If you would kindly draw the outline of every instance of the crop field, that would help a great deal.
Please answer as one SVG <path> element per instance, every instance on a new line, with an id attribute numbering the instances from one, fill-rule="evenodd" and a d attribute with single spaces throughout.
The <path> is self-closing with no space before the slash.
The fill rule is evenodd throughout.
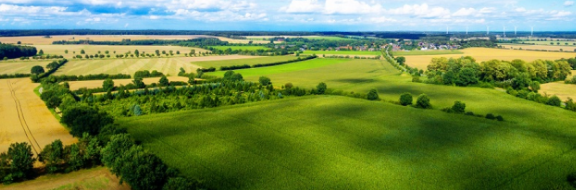
<path id="1" fill-rule="evenodd" d="M 19 40 L 22 44 L 45 45 L 49 45 L 53 43 L 51 42 L 64 40 L 68 41 L 81 40 L 104 41 L 122 41 L 123 39 L 140 40 L 156 39 L 163 40 L 180 40 L 193 39 L 203 37 L 210 37 L 212 36 L 196 35 L 60 35 L 58 36 L 51 36 L 51 38 L 46 38 L 43 36 L 32 36 L 10 37 L 0 37 L 0 42 L 5 43 L 9 43 L 16 44 Z"/>
<path id="2" fill-rule="evenodd" d="M 376 56 L 381 55 L 381 52 L 377 51 L 305 51 L 304 50 L 303 55 L 310 55 L 315 54 L 319 56 L 326 55 L 348 55 L 352 56 L 357 55 L 365 55 Z"/>
<path id="3" fill-rule="evenodd" d="M 34 89 L 40 84 L 34 84 L 27 78 L 19 79 L 0 79 L 0 112 L 0 140 L 0 152 L 6 152 L 11 143 L 20 142 L 28 142 L 33 148 L 33 154 L 39 153 L 44 146 L 51 143 L 57 139 L 61 139 L 64 145 L 68 145 L 76 142 L 77 140 L 71 136 L 68 132 L 51 113 L 40 98 L 34 93 Z"/>
<path id="4" fill-rule="evenodd" d="M 90 80 L 88 81 L 72 81 L 68 82 L 72 91 L 77 90 L 81 88 L 86 88 L 90 89 L 95 88 L 102 88 L 104 80 Z M 133 83 L 133 79 L 114 79 L 114 86 L 126 85 L 132 83 Z M 143 82 L 146 84 L 159 83 L 160 77 L 154 77 L 150 78 L 143 78 Z M 170 81 L 175 81 L 188 82 L 189 79 L 186 77 L 179 77 L 175 76 L 173 77 L 168 77 L 166 78 Z"/>
<path id="5" fill-rule="evenodd" d="M 232 50 L 252 50 L 250 51 L 261 50 L 268 49 L 267 47 L 263 46 L 211 46 L 212 48 L 220 50 L 225 50 L 230 48 Z"/>
<path id="6" fill-rule="evenodd" d="M 129 190 L 130 188 L 126 183 L 122 184 L 119 184 L 119 178 L 110 173 L 108 169 L 103 167 L 98 167 L 96 168 L 88 169 L 69 173 L 67 174 L 53 174 L 39 177 L 33 180 L 15 184 L 7 185 L 0 185 L 0 190 L 16 189 L 21 190 L 36 190 L 40 189 L 63 190 L 107 190 L 111 189 L 118 190 Z"/>
<path id="7" fill-rule="evenodd" d="M 286 36 L 282 35 L 284 36 L 247 36 L 247 39 L 254 40 L 264 40 L 264 41 L 268 39 L 277 37 L 292 38 L 303 38 L 319 40 L 342 40 L 346 38 L 344 38 L 333 36 Z"/>
<path id="8" fill-rule="evenodd" d="M 396 56 L 402 56 L 419 55 L 435 55 L 454 54 L 465 54 L 461 51 L 457 50 L 428 50 L 424 51 L 399 51 L 393 52 L 393 55 Z"/>
<path id="9" fill-rule="evenodd" d="M 251 65 L 265 63 L 271 63 L 285 61 L 297 59 L 297 57 L 293 56 L 278 56 L 262 57 L 258 57 L 254 58 L 254 56 L 251 56 L 251 58 L 241 59 L 224 60 L 214 61 L 192 61 L 192 64 L 200 66 L 206 68 L 213 67 L 218 68 L 222 66 L 226 66 L 241 65 L 246 64 Z"/>
<path id="10" fill-rule="evenodd" d="M 566 175 L 576 168 L 573 163 L 576 153 L 573 149 L 575 130 L 563 127 L 539 127 L 536 131 L 528 124 L 512 121 L 503 123 L 469 116 L 448 114 L 435 110 L 422 110 L 381 102 L 371 102 L 367 100 L 328 96 L 314 96 L 212 109 L 189 111 L 121 119 L 121 125 L 128 128 L 131 134 L 170 165 L 180 169 L 185 175 L 206 179 L 206 184 L 217 189 L 277 189 L 289 187 L 296 189 L 521 189 L 545 188 L 554 185 L 565 188 L 570 187 L 564 180 Z M 562 110 L 553 110 L 542 115 L 541 122 L 551 122 L 565 126 L 576 121 L 572 116 L 556 122 L 558 112 L 570 113 Z"/>
<path id="11" fill-rule="evenodd" d="M 165 50 L 167 54 L 171 49 L 175 56 L 183 56 L 188 53 L 193 49 L 195 49 L 197 53 L 204 52 L 208 51 L 199 48 L 195 48 L 176 46 L 119 46 L 97 45 L 33 45 L 39 50 L 37 51 L 43 50 L 45 54 L 49 54 L 62 55 L 66 58 L 70 59 L 77 55 L 85 56 L 81 54 L 81 50 L 84 50 L 87 55 L 93 55 L 98 53 L 105 54 L 105 51 L 109 51 L 109 53 L 113 58 L 117 54 L 124 54 L 128 52 L 134 53 L 135 50 L 138 50 L 140 54 L 154 54 L 156 49 L 160 51 L 160 53 Z M 180 55 L 176 55 L 177 51 L 180 51 Z M 65 49 L 69 51 L 67 55 L 65 52 Z"/>
<path id="12" fill-rule="evenodd" d="M 522 48 L 522 50 L 541 50 L 558 51 L 563 50 L 561 51 L 568 52 L 575 52 L 576 48 L 576 46 L 570 47 L 565 46 L 547 45 L 534 45 L 516 44 L 498 44 L 506 48 L 511 49 L 509 48 L 518 49 Z"/>
<path id="13" fill-rule="evenodd" d="M 312 60 L 304 61 L 275 66 L 268 67 L 264 67 L 248 69 L 235 70 L 236 73 L 241 73 L 245 77 L 256 76 L 260 76 L 281 73 L 287 73 L 297 71 L 310 69 L 315 68 L 319 68 L 330 65 L 337 64 L 349 61 L 349 59 L 314 59 Z M 223 76 L 226 71 L 217 71 L 219 72 L 209 73 L 210 75 L 219 76 Z"/>
<path id="14" fill-rule="evenodd" d="M 411 56 L 406 56 L 406 64 L 410 66 L 425 70 L 429 64 L 432 58 L 439 57 L 458 58 L 464 56 L 471 56 L 479 62 L 486 61 L 494 59 L 502 60 L 506 60 L 510 61 L 516 59 L 522 59 L 526 61 L 533 61 L 538 59 L 549 60 L 555 60 L 563 58 L 571 58 L 576 56 L 576 53 L 572 54 L 571 53 L 557 52 L 539 52 L 533 51 L 511 50 L 502 49 L 480 48 L 468 48 L 461 51 L 465 54 L 459 54 L 433 55 Z"/>
<path id="15" fill-rule="evenodd" d="M 525 41 L 525 43 L 533 43 L 537 45 L 551 45 L 550 43 L 552 42 L 554 43 L 553 45 L 556 46 L 565 46 L 566 48 L 566 44 L 564 43 L 568 43 L 568 46 L 575 46 L 574 43 L 576 43 L 576 41 L 558 41 L 555 40 L 551 41 Z M 560 43 L 560 45 L 556 44 L 559 43 Z"/>
<path id="16" fill-rule="evenodd" d="M 576 101 L 576 85 L 572 84 L 566 84 L 562 81 L 559 82 L 549 83 L 541 85 L 541 89 L 538 93 L 549 95 L 555 95 L 557 96 L 564 101 L 565 101 L 569 98 L 571 98 Z"/>
<path id="17" fill-rule="evenodd" d="M 30 61 L 21 61 L 13 60 L 11 61 L 0 61 L 0 75 L 3 74 L 28 74 L 31 72 L 31 68 L 34 66 L 39 65 L 43 67 L 45 67 L 48 63 L 52 62 L 47 60 L 39 61 L 34 61 L 36 60 Z M 45 70 L 47 70 L 46 67 Z"/>
<path id="18" fill-rule="evenodd" d="M 100 74 L 134 74 L 136 71 L 147 70 L 151 71 L 156 70 L 170 76 L 176 76 L 180 68 L 184 68 L 188 72 L 195 71 L 199 67 L 177 58 L 153 58 L 149 59 L 114 59 L 92 60 L 71 60 L 59 69 L 55 74 L 58 75 L 77 75 Z"/>

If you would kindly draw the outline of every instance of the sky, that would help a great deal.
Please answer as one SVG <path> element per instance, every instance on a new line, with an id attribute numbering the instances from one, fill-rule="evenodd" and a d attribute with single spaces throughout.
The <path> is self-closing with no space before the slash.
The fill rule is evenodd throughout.
<path id="1" fill-rule="evenodd" d="M 491 31 L 515 31 L 530 31 L 532 26 L 537 31 L 576 31 L 576 0 L 477 0 L 473 1 L 459 0 L 413 0 L 409 1 L 395 0 L 130 0 L 0 0 L 0 29 L 128 29 L 211 30 L 287 31 L 444 31 L 448 30 L 453 31 L 485 31 L 489 27 Z"/>

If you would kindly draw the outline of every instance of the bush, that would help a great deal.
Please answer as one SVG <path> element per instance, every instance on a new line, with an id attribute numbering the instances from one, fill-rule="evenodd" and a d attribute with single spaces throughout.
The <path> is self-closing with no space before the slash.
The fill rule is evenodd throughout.
<path id="1" fill-rule="evenodd" d="M 548 105 L 559 107 L 561 106 L 562 101 L 555 95 L 551 97 L 551 99 L 550 97 L 546 103 Z"/>
<path id="2" fill-rule="evenodd" d="M 377 90 L 375 89 L 371 89 L 367 95 L 367 99 L 370 100 L 379 100 L 379 96 Z"/>
<path id="3" fill-rule="evenodd" d="M 271 79 L 265 76 L 261 76 L 259 79 L 259 83 L 264 86 L 267 86 L 271 84 Z"/>
<path id="4" fill-rule="evenodd" d="M 41 74 L 45 72 L 44 68 L 42 66 L 36 65 L 37 66 L 33 66 L 31 69 L 31 74 L 32 74 L 36 75 Z"/>
<path id="5" fill-rule="evenodd" d="M 101 129 L 105 126 L 113 123 L 113 118 L 107 113 L 88 106 L 76 106 L 63 111 L 63 116 L 61 119 L 61 123 L 65 124 L 72 129 L 70 132 L 73 136 L 78 137 L 82 137 L 83 133 L 87 133 L 91 135 L 97 135 Z"/>
<path id="6" fill-rule="evenodd" d="M 496 120 L 500 121 L 504 121 L 503 117 L 499 115 L 497 117 L 496 115 Z"/>
<path id="7" fill-rule="evenodd" d="M 421 94 L 417 99 L 417 101 L 415 106 L 416 108 L 427 109 L 432 108 L 429 97 L 425 94 Z"/>
<path id="8" fill-rule="evenodd" d="M 462 114 L 465 113 L 466 104 L 459 101 L 456 101 L 452 107 L 451 109 L 454 113 L 458 113 Z"/>
<path id="9" fill-rule="evenodd" d="M 413 103 L 413 98 L 411 94 L 409 93 L 405 93 L 401 95 L 399 101 L 401 105 L 405 106 L 412 105 Z"/>
<path id="10" fill-rule="evenodd" d="M 493 120 L 497 118 L 492 114 L 492 113 L 488 113 L 485 118 L 488 119 Z"/>
<path id="11" fill-rule="evenodd" d="M 318 84 L 316 90 L 318 94 L 325 94 L 327 87 L 327 85 L 323 82 L 322 82 Z"/>

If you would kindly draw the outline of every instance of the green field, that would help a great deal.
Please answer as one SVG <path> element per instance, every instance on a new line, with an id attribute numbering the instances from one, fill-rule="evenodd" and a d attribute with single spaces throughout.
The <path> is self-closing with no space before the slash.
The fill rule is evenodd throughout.
<path id="1" fill-rule="evenodd" d="M 252 50 L 250 51 L 261 50 L 268 49 L 267 47 L 263 46 L 209 46 L 215 49 L 221 50 L 225 50 L 230 48 L 232 50 Z"/>
<path id="2" fill-rule="evenodd" d="M 302 38 L 320 40 L 343 40 L 347 38 L 343 38 L 334 36 L 285 36 L 283 37 L 292 38 Z M 248 36 L 247 39 L 252 40 L 268 40 L 271 38 L 275 38 L 271 36 L 266 37 L 258 36 L 252 37 Z"/>
<path id="3" fill-rule="evenodd" d="M 377 51 L 304 51 L 303 54 L 306 55 L 310 55 L 315 54 L 320 56 L 325 55 L 348 55 L 352 56 L 356 55 L 361 56 L 376 56 L 381 55 L 381 52 Z"/>
<path id="4" fill-rule="evenodd" d="M 454 54 L 463 54 L 465 53 L 457 50 L 434 50 L 420 51 L 416 50 L 414 51 L 401 51 L 393 52 L 394 56 L 401 56 L 420 55 L 437 55 Z"/>
<path id="5" fill-rule="evenodd" d="M 206 184 L 217 189 L 527 189 L 538 189 L 554 185 L 568 187 L 564 177 L 576 169 L 573 161 L 576 157 L 573 147 L 575 142 L 573 129 L 564 128 L 558 131 L 551 127 L 533 129 L 513 121 L 499 122 L 468 116 L 448 114 L 435 110 L 422 110 L 381 102 L 372 102 L 365 100 L 331 96 L 314 96 L 303 98 L 294 98 L 213 109 L 190 111 L 121 119 L 119 123 L 128 129 L 131 134 L 170 165 L 179 168 L 186 175 L 206 180 Z M 576 122 L 573 117 L 564 119 L 565 124 Z M 543 121 L 553 121 L 554 118 L 542 118 Z"/>
<path id="6" fill-rule="evenodd" d="M 349 59 L 314 59 L 312 60 L 304 61 L 275 66 L 268 67 L 264 67 L 248 69 L 235 70 L 234 72 L 241 73 L 245 77 L 259 77 L 264 75 L 268 75 L 282 73 L 287 73 L 291 72 L 324 67 L 330 65 L 337 64 L 349 61 Z M 210 75 L 219 76 L 223 76 L 226 71 L 218 71 L 220 72 L 209 73 Z"/>
<path id="7" fill-rule="evenodd" d="M 192 64 L 198 65 L 202 67 L 207 68 L 212 67 L 219 68 L 222 66 L 226 66 L 241 65 L 245 64 L 252 65 L 264 63 L 271 63 L 285 61 L 297 59 L 297 57 L 293 56 L 272 56 L 268 57 L 262 57 L 247 59 L 230 60 L 210 61 L 206 61 L 192 62 Z"/>

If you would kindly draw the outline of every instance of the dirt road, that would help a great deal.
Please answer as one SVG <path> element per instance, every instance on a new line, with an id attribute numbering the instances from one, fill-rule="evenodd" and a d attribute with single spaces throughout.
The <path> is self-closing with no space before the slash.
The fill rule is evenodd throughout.
<path id="1" fill-rule="evenodd" d="M 0 152 L 6 152 L 11 143 L 20 142 L 26 142 L 33 146 L 33 153 L 39 153 L 45 145 L 49 144 L 59 138 L 65 145 L 67 145 L 77 142 L 77 139 L 73 138 L 69 133 L 56 119 L 47 108 L 44 103 L 32 90 L 39 85 L 33 83 L 26 77 L 21 79 L 4 79 L 0 80 Z"/>

